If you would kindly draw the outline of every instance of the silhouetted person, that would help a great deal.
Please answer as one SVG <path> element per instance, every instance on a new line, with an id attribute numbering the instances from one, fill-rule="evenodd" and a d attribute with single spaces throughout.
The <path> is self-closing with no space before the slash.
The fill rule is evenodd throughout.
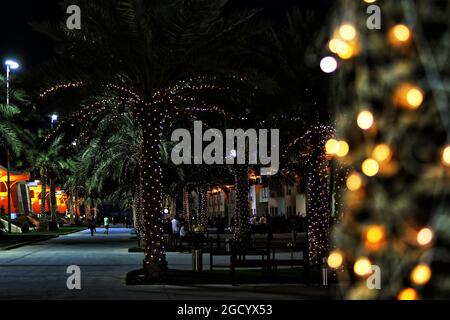
<path id="1" fill-rule="evenodd" d="M 95 219 L 94 217 L 90 217 L 92 218 L 88 221 L 88 225 L 90 230 L 91 236 L 94 236 L 95 228 L 96 230 L 96 224 Z"/>
<path id="2" fill-rule="evenodd" d="M 107 217 L 105 217 L 104 220 L 105 233 L 108 234 L 109 234 L 109 218 Z"/>

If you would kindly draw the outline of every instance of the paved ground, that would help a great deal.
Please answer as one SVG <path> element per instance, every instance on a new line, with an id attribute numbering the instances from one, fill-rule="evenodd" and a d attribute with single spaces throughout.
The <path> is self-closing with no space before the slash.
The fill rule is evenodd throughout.
<path id="1" fill-rule="evenodd" d="M 128 253 L 128 248 L 136 245 L 131 236 L 129 229 L 119 228 L 110 229 L 110 235 L 103 234 L 104 229 L 98 228 L 95 236 L 91 238 L 89 231 L 85 231 L 26 246 L 9 251 L 0 251 L 0 300 L 7 299 L 143 299 L 205 299 L 209 300 L 232 299 L 296 299 L 319 298 L 323 297 L 324 289 L 320 287 L 307 287 L 300 285 L 242 285 L 235 287 L 228 285 L 203 285 L 181 286 L 158 285 L 152 286 L 125 286 L 125 277 L 128 271 L 139 269 L 142 264 L 143 253 Z M 66 284 L 68 275 L 66 271 L 69 265 L 77 265 L 81 267 L 82 290 L 68 290 Z M 177 269 L 191 269 L 191 254 L 168 253 L 167 257 L 170 268 Z M 207 255 L 204 259 L 205 268 L 207 268 L 208 258 Z"/>

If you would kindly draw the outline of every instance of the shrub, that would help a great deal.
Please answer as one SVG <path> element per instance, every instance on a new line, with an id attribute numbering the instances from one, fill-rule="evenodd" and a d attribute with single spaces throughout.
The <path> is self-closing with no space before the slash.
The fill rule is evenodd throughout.
<path id="1" fill-rule="evenodd" d="M 25 222 L 21 224 L 21 229 L 22 233 L 28 233 L 30 230 L 30 226 L 28 222 Z"/>

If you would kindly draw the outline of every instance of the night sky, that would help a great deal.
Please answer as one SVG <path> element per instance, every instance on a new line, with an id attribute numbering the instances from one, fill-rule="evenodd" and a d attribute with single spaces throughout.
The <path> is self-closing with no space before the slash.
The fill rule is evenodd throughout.
<path id="1" fill-rule="evenodd" d="M 0 56 L 2 60 L 10 56 L 15 58 L 21 62 L 24 66 L 41 62 L 51 56 L 52 48 L 52 44 L 41 34 L 32 30 L 30 23 L 34 21 L 43 21 L 50 20 L 57 21 L 59 17 L 64 17 L 64 11 L 58 7 L 59 0 L 41 0 L 37 1 L 23 0 L 15 0 L 11 1 L 2 1 L 1 17 L 0 22 L 1 37 L 0 44 Z"/>
<path id="2" fill-rule="evenodd" d="M 66 16 L 65 11 L 59 5 L 60 0 L 4 0 L 1 5 L 0 20 L 0 59 L 3 60 L 8 57 L 13 57 L 19 61 L 24 66 L 37 64 L 47 59 L 52 56 L 53 49 L 53 45 L 46 37 L 39 33 L 34 31 L 30 25 L 31 22 L 42 21 L 65 21 Z M 264 7 L 269 14 L 274 15 L 283 14 L 285 9 L 294 6 L 301 6 L 325 11 L 332 0 L 314 0 L 316 1 L 298 0 L 231 0 L 231 5 L 237 7 L 245 5 Z"/>

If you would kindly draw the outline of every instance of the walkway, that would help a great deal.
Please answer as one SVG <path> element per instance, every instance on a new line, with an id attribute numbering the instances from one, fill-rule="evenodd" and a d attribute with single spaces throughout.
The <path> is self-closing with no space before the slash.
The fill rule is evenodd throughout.
<path id="1" fill-rule="evenodd" d="M 235 287 L 228 285 L 204 285 L 182 286 L 157 285 L 153 286 L 125 286 L 125 277 L 127 272 L 141 268 L 143 255 L 139 253 L 128 253 L 128 248 L 136 245 L 136 241 L 131 239 L 130 229 L 120 228 L 111 228 L 109 235 L 103 234 L 104 229 L 98 228 L 95 236 L 91 237 L 89 231 L 85 231 L 60 237 L 9 251 L 0 251 L 0 299 L 160 299 L 205 299 L 209 300 L 222 299 L 298 299 L 323 297 L 324 289 L 319 287 L 307 287 L 300 285 L 243 285 Z M 66 286 L 67 277 L 66 270 L 69 265 L 77 265 L 81 267 L 82 290 L 68 290 Z M 176 269 L 191 269 L 191 254 L 168 253 L 167 257 L 170 267 Z M 209 260 L 205 256 L 205 263 Z"/>

